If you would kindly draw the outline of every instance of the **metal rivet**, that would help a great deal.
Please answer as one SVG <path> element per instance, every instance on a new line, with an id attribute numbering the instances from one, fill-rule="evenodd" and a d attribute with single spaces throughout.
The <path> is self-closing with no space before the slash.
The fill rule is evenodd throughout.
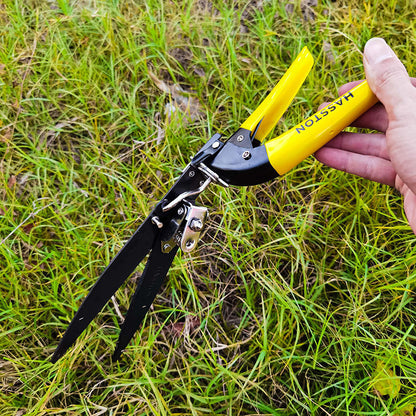
<path id="1" fill-rule="evenodd" d="M 177 215 L 182 215 L 184 212 L 184 208 L 182 207 L 180 207 L 177 212 L 179 214 Z"/>
<path id="2" fill-rule="evenodd" d="M 247 159 L 246 160 L 250 158 L 251 157 L 251 153 L 248 151 L 244 151 L 242 155 L 243 159 Z"/>
<path id="3" fill-rule="evenodd" d="M 244 140 L 244 136 L 243 135 L 239 135 L 237 138 L 237 141 L 240 142 Z"/>
<path id="4" fill-rule="evenodd" d="M 163 246 L 163 250 L 166 251 L 170 248 L 170 245 L 168 244 L 164 244 Z"/>
<path id="5" fill-rule="evenodd" d="M 220 145 L 221 144 L 217 141 L 212 144 L 212 148 L 217 149 Z"/>
<path id="6" fill-rule="evenodd" d="M 195 171 L 190 171 L 189 173 L 189 177 L 194 177 L 195 175 Z"/>

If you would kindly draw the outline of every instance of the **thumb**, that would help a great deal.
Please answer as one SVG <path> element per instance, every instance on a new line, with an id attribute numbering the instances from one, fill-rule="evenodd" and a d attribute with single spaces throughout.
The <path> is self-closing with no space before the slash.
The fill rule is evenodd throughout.
<path id="1" fill-rule="evenodd" d="M 416 99 L 416 91 L 412 85 L 408 74 L 404 66 L 393 51 L 382 38 L 372 38 L 366 44 L 364 50 L 364 66 L 367 80 L 371 89 L 382 103 L 386 109 L 390 120 L 397 121 L 408 115 L 410 109 L 414 110 L 414 103 Z M 413 103 L 409 107 L 409 101 Z"/>
<path id="2" fill-rule="evenodd" d="M 388 118 L 388 126 L 386 132 L 386 140 L 390 159 L 398 175 L 414 194 L 416 194 L 416 171 L 415 167 L 416 157 L 416 112 L 416 90 L 411 83 L 409 76 L 404 66 L 384 40 L 380 38 L 373 38 L 368 41 L 364 49 L 364 66 L 368 83 L 371 89 L 385 107 Z"/>

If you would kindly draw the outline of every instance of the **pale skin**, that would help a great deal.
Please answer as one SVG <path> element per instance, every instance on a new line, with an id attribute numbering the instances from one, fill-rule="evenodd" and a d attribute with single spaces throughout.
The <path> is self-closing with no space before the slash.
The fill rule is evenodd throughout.
<path id="1" fill-rule="evenodd" d="M 416 235 L 416 79 L 411 79 L 402 63 L 383 39 L 373 38 L 368 41 L 364 49 L 364 56 L 363 61 L 367 80 L 371 89 L 378 98 L 380 102 L 355 121 L 352 125 L 356 127 L 372 129 L 380 133 L 351 133 L 343 132 L 337 136 L 315 154 L 317 159 L 328 166 L 374 181 L 396 187 L 403 196 L 404 209 L 410 226 Z M 360 81 L 347 84 L 340 88 L 340 95 L 345 93 Z"/>

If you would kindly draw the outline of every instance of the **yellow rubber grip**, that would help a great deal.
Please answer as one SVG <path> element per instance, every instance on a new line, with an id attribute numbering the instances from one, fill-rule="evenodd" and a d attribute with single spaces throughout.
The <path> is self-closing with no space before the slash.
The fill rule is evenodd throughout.
<path id="1" fill-rule="evenodd" d="M 346 127 L 350 125 L 355 119 L 370 108 L 378 101 L 376 97 L 370 89 L 366 81 L 364 81 L 313 115 L 281 135 L 269 141 L 265 145 L 270 164 L 281 176 L 287 172 L 324 145 Z"/>
<path id="2" fill-rule="evenodd" d="M 255 136 L 257 140 L 262 141 L 274 127 L 290 104 L 310 71 L 313 65 L 314 60 L 307 47 L 304 47 L 288 69 L 278 83 L 248 118 L 243 123 L 240 127 L 253 133 L 257 126 L 261 122 Z"/>

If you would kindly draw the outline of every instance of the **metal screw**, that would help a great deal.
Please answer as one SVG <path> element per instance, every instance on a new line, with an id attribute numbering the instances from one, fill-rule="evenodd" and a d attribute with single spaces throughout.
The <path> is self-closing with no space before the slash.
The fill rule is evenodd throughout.
<path id="1" fill-rule="evenodd" d="M 194 177 L 195 175 L 195 171 L 190 171 L 189 173 L 189 177 Z"/>
<path id="2" fill-rule="evenodd" d="M 246 160 L 251 158 L 251 153 L 248 151 L 244 151 L 242 155 L 243 159 L 247 159 Z"/>
<path id="3" fill-rule="evenodd" d="M 163 251 L 167 252 L 166 251 L 170 248 L 170 245 L 166 243 L 166 244 L 163 245 Z"/>
<path id="4" fill-rule="evenodd" d="M 244 140 L 244 136 L 243 135 L 239 135 L 237 138 L 237 141 L 240 142 Z"/>
<path id="5" fill-rule="evenodd" d="M 203 227 L 204 224 L 203 223 L 200 219 L 196 218 L 193 218 L 190 223 L 189 227 L 192 231 L 197 232 L 201 231 Z"/>
<path id="6" fill-rule="evenodd" d="M 191 249 L 195 244 L 195 240 L 191 239 L 190 239 L 186 241 L 186 247 L 187 249 Z"/>
<path id="7" fill-rule="evenodd" d="M 221 144 L 217 141 L 212 144 L 212 148 L 217 149 L 220 145 Z"/>
<path id="8" fill-rule="evenodd" d="M 177 212 L 179 214 L 177 215 L 182 215 L 184 212 L 184 208 L 182 207 L 180 207 Z"/>

